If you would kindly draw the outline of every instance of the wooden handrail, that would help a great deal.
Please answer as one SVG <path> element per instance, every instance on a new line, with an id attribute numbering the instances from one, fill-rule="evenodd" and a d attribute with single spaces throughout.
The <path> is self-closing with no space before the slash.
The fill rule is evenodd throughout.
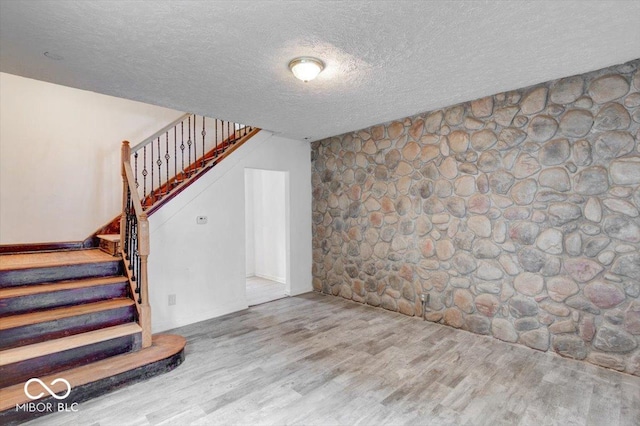
<path id="1" fill-rule="evenodd" d="M 130 152 L 135 152 L 147 145 L 153 141 L 158 137 L 162 135 L 167 131 L 171 129 L 184 120 L 189 117 L 193 113 L 186 113 L 181 116 L 163 128 L 147 138 L 133 147 L 132 146 Z"/>

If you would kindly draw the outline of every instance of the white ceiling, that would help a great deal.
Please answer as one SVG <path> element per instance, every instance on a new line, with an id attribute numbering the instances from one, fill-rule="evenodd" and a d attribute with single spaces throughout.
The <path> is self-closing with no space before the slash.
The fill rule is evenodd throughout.
<path id="1" fill-rule="evenodd" d="M 58 0 L 20 1 L 0 0 L 0 71 L 195 113 L 251 124 L 293 138 L 314 140 L 472 99 L 565 76 L 586 72 L 640 57 L 640 1 L 203 1 L 70 1 Z M 293 56 L 314 55 L 328 64 L 319 78 L 306 84 L 294 79 L 286 66 Z M 54 61 L 42 55 L 46 50 L 65 59 Z"/>

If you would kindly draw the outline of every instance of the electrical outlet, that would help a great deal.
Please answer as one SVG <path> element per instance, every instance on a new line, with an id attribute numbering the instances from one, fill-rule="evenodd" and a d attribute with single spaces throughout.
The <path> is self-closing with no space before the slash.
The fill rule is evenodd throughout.
<path id="1" fill-rule="evenodd" d="M 170 294 L 168 297 L 168 305 L 171 306 L 176 305 L 176 295 L 174 294 Z"/>
<path id="2" fill-rule="evenodd" d="M 196 219 L 196 223 L 200 225 L 207 224 L 208 220 L 208 217 L 206 216 L 197 216 Z"/>

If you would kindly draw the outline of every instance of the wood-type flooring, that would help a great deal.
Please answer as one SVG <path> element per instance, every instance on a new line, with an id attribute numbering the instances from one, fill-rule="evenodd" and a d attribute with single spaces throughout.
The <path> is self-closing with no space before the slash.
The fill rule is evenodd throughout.
<path id="1" fill-rule="evenodd" d="M 246 294 L 248 306 L 253 306 L 268 302 L 282 298 L 287 297 L 286 292 L 285 284 L 279 282 L 256 276 L 246 277 Z"/>
<path id="2" fill-rule="evenodd" d="M 240 312 L 173 330 L 188 339 L 184 364 L 171 372 L 80 404 L 77 413 L 56 413 L 28 423 L 34 425 L 332 425 L 637 425 L 640 418 L 640 378 L 459 330 L 333 297 L 310 293 L 256 306 Z"/>

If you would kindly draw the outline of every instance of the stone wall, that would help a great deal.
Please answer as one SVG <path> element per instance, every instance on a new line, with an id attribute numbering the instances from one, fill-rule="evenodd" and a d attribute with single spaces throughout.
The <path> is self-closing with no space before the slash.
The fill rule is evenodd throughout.
<path id="1" fill-rule="evenodd" d="M 535 348 L 640 376 L 640 61 L 496 95 L 313 143 L 313 289 L 408 315 L 422 316 L 420 293 L 430 293 L 426 319 Z"/>

